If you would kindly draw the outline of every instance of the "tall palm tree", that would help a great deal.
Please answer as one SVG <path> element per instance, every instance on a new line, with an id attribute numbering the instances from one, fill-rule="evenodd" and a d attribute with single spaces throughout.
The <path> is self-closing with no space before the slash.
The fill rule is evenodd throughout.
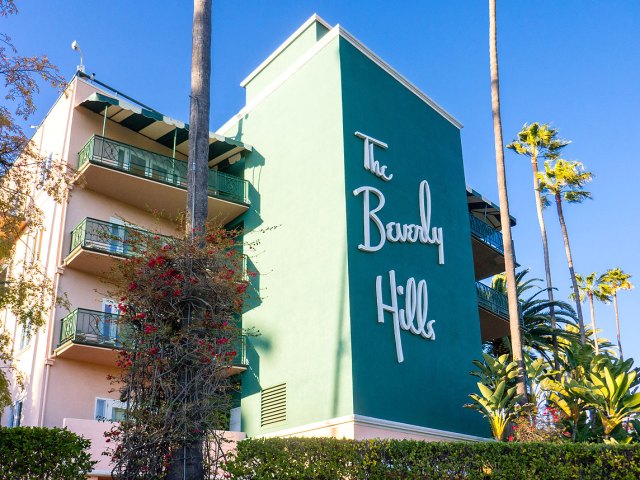
<path id="1" fill-rule="evenodd" d="M 489 0 L 490 30 L 489 44 L 490 48 L 490 67 L 491 87 L 492 109 L 496 158 L 497 177 L 505 263 L 505 271 L 508 287 L 507 291 L 509 311 L 509 318 L 513 360 L 517 363 L 518 369 L 516 388 L 517 395 L 520 402 L 526 402 L 526 389 L 525 368 L 522 356 L 522 350 L 518 303 L 516 287 L 515 262 L 512 239 L 504 157 L 503 140 L 500 107 L 498 59 L 497 47 L 496 8 L 496 0 Z"/>
<path id="2" fill-rule="evenodd" d="M 545 195 L 544 200 L 547 204 L 546 194 L 550 194 L 555 200 L 559 222 L 561 227 L 575 301 L 581 340 L 582 344 L 586 343 L 585 331 L 578 286 L 575 274 L 568 234 L 564 217 L 562 204 L 563 200 L 569 203 L 580 203 L 586 199 L 591 198 L 591 194 L 583 189 L 585 184 L 593 179 L 593 174 L 584 170 L 582 163 L 569 161 L 558 158 L 555 162 L 545 161 L 544 172 L 537 174 L 539 181 L 541 195 Z"/>
<path id="3" fill-rule="evenodd" d="M 629 280 L 632 275 L 623 272 L 621 268 L 617 267 L 607 271 L 603 276 L 603 280 L 613 297 L 617 334 L 618 347 L 619 347 L 621 360 L 623 359 L 623 355 L 621 343 L 617 297 L 617 290 L 628 290 L 633 288 L 633 286 Z"/>
<path id="4" fill-rule="evenodd" d="M 192 31 L 192 50 L 189 141 L 188 172 L 186 233 L 193 238 L 193 234 L 204 229 L 208 213 L 208 176 L 210 89 L 211 61 L 211 16 L 212 0 L 194 0 L 194 13 Z"/>
<path id="5" fill-rule="evenodd" d="M 544 296 L 546 289 L 539 287 L 540 278 L 526 278 L 530 270 L 526 269 L 516 273 L 516 285 L 520 306 L 522 339 L 523 349 L 533 356 L 543 357 L 551 365 L 555 365 L 556 359 L 550 354 L 557 355 L 553 347 L 553 341 L 560 338 L 567 342 L 578 341 L 579 337 L 570 329 L 557 327 L 558 324 L 575 326 L 576 318 L 575 310 L 566 302 L 557 300 L 551 301 Z M 502 354 L 508 352 L 508 344 L 502 339 L 498 339 L 485 344 L 485 352 Z M 505 295 L 507 287 L 506 278 L 504 274 L 493 276 L 491 288 Z M 552 307 L 555 313 L 556 324 L 552 325 L 551 320 L 551 311 Z"/>
<path id="6" fill-rule="evenodd" d="M 603 275 L 599 276 L 594 272 L 584 277 L 580 274 L 576 274 L 576 278 L 578 285 L 580 295 L 579 299 L 581 303 L 587 298 L 589 299 L 592 328 L 594 339 L 594 347 L 596 355 L 599 354 L 599 348 L 597 334 L 594 306 L 594 299 L 604 302 L 608 302 L 611 298 L 611 294 L 607 284 L 604 282 Z M 569 297 L 575 300 L 573 293 Z"/>
<path id="7" fill-rule="evenodd" d="M 192 34 L 191 85 L 187 197 L 186 213 L 186 236 L 192 239 L 198 233 L 203 234 L 208 214 L 208 184 L 210 89 L 211 61 L 211 28 L 212 0 L 194 0 L 194 8 Z M 190 479 L 203 479 L 205 475 L 203 453 L 205 441 L 202 435 L 195 435 L 190 439 L 186 440 L 173 453 L 167 475 L 167 480 Z M 187 326 L 191 321 L 192 310 L 189 308 L 185 322 Z M 188 368 L 185 368 L 183 388 L 187 388 Z"/>
<path id="8" fill-rule="evenodd" d="M 555 160 L 559 155 L 561 150 L 571 142 L 558 138 L 558 131 L 545 124 L 535 122 L 529 125 L 525 124 L 515 140 L 506 147 L 521 155 L 530 157 L 533 174 L 533 185 L 536 208 L 542 243 L 548 296 L 550 304 L 549 309 L 551 326 L 555 329 L 554 295 L 551 274 L 547 235 L 543 212 L 543 203 L 539 193 L 538 166 L 538 159 L 547 160 Z M 554 359 L 556 370 L 558 367 L 557 361 L 558 345 L 557 340 L 554 335 L 553 342 Z"/>

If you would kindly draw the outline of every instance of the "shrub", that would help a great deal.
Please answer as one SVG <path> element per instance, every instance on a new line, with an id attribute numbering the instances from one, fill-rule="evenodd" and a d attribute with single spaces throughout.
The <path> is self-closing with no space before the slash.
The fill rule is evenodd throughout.
<path id="1" fill-rule="evenodd" d="M 54 428 L 24 427 L 0 428 L 0 479 L 41 480 L 64 480 L 85 479 L 95 463 L 87 451 L 90 445 L 90 441 L 65 429 Z"/>
<path id="2" fill-rule="evenodd" d="M 388 480 L 447 479 L 506 479 L 536 480 L 595 479 L 630 480 L 640 478 L 640 447 L 564 443 L 560 444 L 540 443 L 435 443 L 405 440 L 375 440 L 359 441 L 328 438 L 247 439 L 238 444 L 236 454 L 225 464 L 229 477 L 237 480 L 288 479 L 323 480 L 346 479 Z"/>

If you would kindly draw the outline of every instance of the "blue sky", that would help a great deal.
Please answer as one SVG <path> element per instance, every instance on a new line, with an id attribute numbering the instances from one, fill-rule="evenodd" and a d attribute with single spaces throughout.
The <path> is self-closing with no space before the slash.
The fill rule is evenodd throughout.
<path id="1" fill-rule="evenodd" d="M 498 0 L 499 44 L 504 141 L 510 141 L 525 122 L 550 122 L 572 143 L 565 151 L 565 157 L 582 161 L 596 176 L 589 188 L 595 198 L 582 205 L 567 206 L 565 211 L 577 271 L 586 274 L 617 266 L 632 274 L 639 288 L 619 295 L 624 353 L 640 360 L 640 233 L 635 192 L 640 174 L 640 156 L 634 127 L 640 105 L 640 2 L 633 0 L 586 1 L 582 0 L 508 0 Z M 213 29 L 213 71 L 211 129 L 217 128 L 244 105 L 244 93 L 238 83 L 315 11 L 332 25 L 339 23 L 466 125 L 462 133 L 467 183 L 497 202 L 489 83 L 487 2 L 475 0 L 407 0 L 400 2 L 317 0 L 244 1 L 214 0 Z M 22 54 L 48 54 L 68 78 L 73 74 L 79 57 L 68 47 L 74 38 L 82 45 L 87 72 L 171 117 L 188 120 L 188 107 L 192 2 L 69 0 L 65 2 L 18 1 L 19 15 L 1 20 L 1 31 L 9 34 Z M 518 261 L 539 278 L 544 275 L 529 161 L 507 152 L 507 170 L 512 213 L 519 221 L 514 233 Z M 568 297 L 570 281 L 556 214 L 549 209 L 547 215 L 554 282 L 562 299 Z M 610 340 L 615 341 L 613 306 L 597 305 L 596 321 Z M 29 124 L 39 123 L 56 96 L 46 89 L 37 98 L 39 110 Z M 584 320 L 589 321 L 587 305 Z"/>

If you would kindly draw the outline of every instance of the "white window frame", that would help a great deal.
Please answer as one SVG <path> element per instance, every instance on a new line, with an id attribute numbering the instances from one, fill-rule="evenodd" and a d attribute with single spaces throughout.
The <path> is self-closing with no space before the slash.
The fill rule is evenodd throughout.
<path id="1" fill-rule="evenodd" d="M 118 400 L 101 397 L 96 397 L 94 405 L 94 419 L 100 421 L 108 421 L 112 422 L 116 420 L 113 419 L 113 409 L 116 408 L 126 409 L 126 404 Z M 105 406 L 104 417 L 98 417 L 98 401 L 101 400 L 105 402 Z"/>

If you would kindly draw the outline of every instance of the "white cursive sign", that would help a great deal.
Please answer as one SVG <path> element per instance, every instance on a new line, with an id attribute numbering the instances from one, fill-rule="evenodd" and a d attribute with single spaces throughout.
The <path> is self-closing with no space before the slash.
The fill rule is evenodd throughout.
<path id="1" fill-rule="evenodd" d="M 404 360 L 401 335 L 400 330 L 408 331 L 425 339 L 435 340 L 435 333 L 433 327 L 434 320 L 427 320 L 428 314 L 428 295 L 427 284 L 425 280 L 416 281 L 413 277 L 408 279 L 405 287 L 396 285 L 395 270 L 390 270 L 389 275 L 389 288 L 391 300 L 389 305 L 383 303 L 382 284 L 382 276 L 377 276 L 376 283 L 377 316 L 379 323 L 384 323 L 384 316 L 385 312 L 391 313 L 397 354 L 397 361 L 401 364 Z M 398 296 L 404 296 L 404 308 L 399 308 Z"/>
<path id="2" fill-rule="evenodd" d="M 407 224 L 391 221 L 384 224 L 380 217 L 385 203 L 385 195 L 378 189 L 371 186 L 361 186 L 353 191 L 354 196 L 363 195 L 363 243 L 358 245 L 358 249 L 364 252 L 376 252 L 383 248 L 386 242 L 417 244 L 438 245 L 438 261 L 441 266 L 445 263 L 444 254 L 443 231 L 442 227 L 431 227 L 431 192 L 427 180 L 422 180 L 419 185 L 418 202 L 420 221 L 416 224 Z M 389 270 L 390 304 L 384 304 L 382 289 L 382 275 L 376 276 L 376 295 L 378 323 L 384 323 L 386 313 L 391 313 L 398 363 L 402 363 L 404 359 L 401 330 L 408 331 L 412 334 L 428 340 L 435 340 L 434 320 L 428 320 L 428 292 L 426 280 L 416 281 L 414 277 L 408 279 L 405 286 L 396 284 L 395 270 Z M 379 164 L 374 155 L 374 146 L 387 150 L 388 144 L 356 131 L 356 136 L 364 140 L 364 169 L 384 181 L 391 181 L 393 174 L 386 174 L 387 166 Z M 377 229 L 379 239 L 376 245 L 372 244 L 371 228 Z M 399 301 L 404 297 L 404 308 L 399 308 Z"/>
<path id="3" fill-rule="evenodd" d="M 420 224 L 402 224 L 398 222 L 388 222 L 385 226 L 378 215 L 385 204 L 385 198 L 383 193 L 374 187 L 368 186 L 359 187 L 352 192 L 356 196 L 363 192 L 363 224 L 364 242 L 358 245 L 358 249 L 367 252 L 375 252 L 384 247 L 386 241 L 404 243 L 411 243 L 434 244 L 438 246 L 438 252 L 439 264 L 445 264 L 444 255 L 443 232 L 442 227 L 431 227 L 431 196 L 428 181 L 424 180 L 420 183 L 418 197 L 420 217 Z M 371 244 L 371 227 L 372 223 L 377 228 L 380 239 L 376 245 Z M 371 201 L 371 194 L 377 197 L 377 205 L 372 208 Z"/>
<path id="4" fill-rule="evenodd" d="M 387 176 L 386 173 L 387 165 L 382 165 L 375 159 L 374 150 L 374 145 L 384 149 L 388 148 L 387 144 L 359 132 L 355 132 L 356 136 L 364 140 L 364 169 L 370 172 L 385 181 L 390 181 L 393 177 L 393 173 Z"/>

